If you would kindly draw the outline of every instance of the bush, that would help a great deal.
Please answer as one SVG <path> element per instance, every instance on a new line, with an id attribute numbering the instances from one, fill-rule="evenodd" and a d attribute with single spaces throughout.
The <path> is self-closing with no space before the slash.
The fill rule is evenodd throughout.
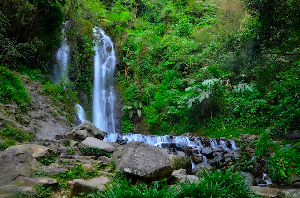
<path id="1" fill-rule="evenodd" d="M 268 165 L 268 169 L 269 175 L 273 181 L 283 181 L 290 182 L 292 178 L 293 175 L 297 175 L 300 176 L 300 155 L 298 151 L 295 148 L 286 146 L 281 148 L 277 145 L 276 151 L 274 156 L 271 156 L 267 164 Z"/>
<path id="2" fill-rule="evenodd" d="M 82 147 L 81 150 L 82 154 L 86 156 L 95 156 L 95 158 L 99 158 L 101 156 L 105 156 L 110 157 L 111 155 L 111 154 L 106 152 L 106 151 L 103 150 L 98 148 L 90 147 L 84 146 L 86 147 Z"/>
<path id="3" fill-rule="evenodd" d="M 11 146 L 16 144 L 16 141 L 20 142 L 33 140 L 34 138 L 33 133 L 30 131 L 23 131 L 9 122 L 7 123 L 5 123 L 3 127 L 0 131 L 0 138 L 4 140 L 4 142 L 0 142 L 0 150 L 3 150 Z"/>
<path id="4" fill-rule="evenodd" d="M 280 80 L 275 85 L 274 89 L 268 93 L 268 97 L 271 102 L 271 108 L 274 115 L 274 126 L 272 130 L 272 136 L 278 138 L 283 137 L 284 133 L 289 133 L 296 129 L 299 129 L 300 121 L 300 86 L 299 82 L 300 72 L 300 62 L 297 62 L 294 67 L 289 70 L 285 72 L 280 73 L 278 76 Z"/>
<path id="5" fill-rule="evenodd" d="M 15 74 L 9 71 L 9 70 L 2 66 L 0 66 L 0 83 L 1 81 L 0 88 L 0 102 L 7 104 L 8 103 L 13 101 L 17 103 L 20 108 L 22 112 L 26 112 L 28 110 L 31 103 L 31 99 L 23 85 L 19 77 Z"/>
<path id="6" fill-rule="evenodd" d="M 38 185 L 35 189 L 35 197 L 38 198 L 48 198 L 53 197 L 52 191 L 52 187 L 45 187 L 42 185 Z"/>
<path id="7" fill-rule="evenodd" d="M 60 111 L 64 111 L 64 113 L 67 113 L 67 118 L 70 122 L 74 122 L 73 115 L 75 115 L 76 114 L 75 105 L 79 101 L 77 95 L 77 93 L 73 91 L 73 84 L 69 82 L 65 81 L 61 81 L 59 85 L 55 85 L 49 82 L 45 83 L 45 84 L 41 92 L 49 96 L 56 103 L 52 105 L 57 105 L 58 102 L 62 104 L 59 109 Z"/>

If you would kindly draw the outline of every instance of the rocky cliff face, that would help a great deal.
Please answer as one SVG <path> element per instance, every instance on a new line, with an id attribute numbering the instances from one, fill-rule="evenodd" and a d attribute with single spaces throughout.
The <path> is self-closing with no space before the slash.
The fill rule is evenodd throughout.
<path id="1" fill-rule="evenodd" d="M 64 105 L 57 102 L 55 103 L 47 96 L 44 95 L 41 91 L 43 87 L 39 81 L 35 81 L 24 75 L 22 77 L 23 81 L 23 85 L 26 89 L 28 93 L 31 98 L 31 105 L 29 109 L 26 113 L 21 112 L 16 103 L 4 104 L 0 103 L 0 128 L 2 129 L 6 127 L 12 127 L 24 132 L 30 132 L 34 135 L 36 140 L 44 141 L 45 140 L 52 140 L 70 131 L 75 125 L 75 124 L 67 120 L 67 112 L 62 112 L 61 110 Z"/>

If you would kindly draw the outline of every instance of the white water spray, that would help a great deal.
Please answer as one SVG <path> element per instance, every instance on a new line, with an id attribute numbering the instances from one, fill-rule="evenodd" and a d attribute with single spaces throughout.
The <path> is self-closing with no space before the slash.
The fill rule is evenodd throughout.
<path id="1" fill-rule="evenodd" d="M 99 128 L 103 131 L 111 133 L 115 133 L 115 117 L 114 113 L 115 93 L 113 83 L 113 75 L 115 67 L 116 59 L 113 46 L 113 43 L 109 37 L 105 35 L 105 32 L 101 28 L 95 27 L 93 30 L 96 40 L 96 44 L 94 47 L 96 54 L 94 57 L 94 79 L 93 102 L 93 122 L 95 126 Z"/>

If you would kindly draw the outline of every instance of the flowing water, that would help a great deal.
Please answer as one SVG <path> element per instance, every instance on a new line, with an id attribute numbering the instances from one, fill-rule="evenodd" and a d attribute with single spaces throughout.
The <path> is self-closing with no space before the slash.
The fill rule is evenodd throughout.
<path id="1" fill-rule="evenodd" d="M 84 122 L 86 119 L 87 121 L 86 117 L 85 112 L 83 108 L 80 104 L 76 104 L 75 107 L 76 105 L 77 115 L 79 119 L 80 123 Z"/>
<path id="2" fill-rule="evenodd" d="M 61 45 L 59 49 L 56 53 L 56 63 L 54 66 L 54 80 L 55 84 L 59 84 L 62 81 L 69 81 L 68 71 L 69 57 L 70 47 L 68 44 L 67 39 L 65 35 L 66 33 L 66 29 L 67 23 L 63 23 L 64 27 L 62 29 L 63 40 Z M 76 104 L 77 115 L 81 123 L 86 120 L 85 113 L 83 108 L 80 104 Z"/>
<path id="3" fill-rule="evenodd" d="M 57 85 L 62 79 L 65 79 L 67 81 L 69 80 L 68 75 L 68 68 L 69 56 L 70 48 L 67 42 L 67 39 L 65 35 L 66 33 L 65 27 L 62 28 L 63 39 L 62 43 L 59 49 L 56 53 L 56 63 L 54 66 L 54 81 Z M 66 26 L 66 23 L 64 23 L 64 26 Z"/>
<path id="4" fill-rule="evenodd" d="M 106 133 L 104 139 L 104 141 L 109 142 L 124 141 L 127 143 L 133 141 L 141 141 L 147 144 L 162 148 L 165 144 L 172 144 L 185 145 L 190 147 L 194 147 L 198 149 L 203 149 L 201 148 L 206 147 L 210 147 L 214 149 L 221 148 L 227 151 L 233 150 L 237 149 L 234 141 L 230 139 L 230 145 L 227 146 L 223 140 L 214 139 L 209 139 L 209 143 L 208 141 L 205 146 L 203 146 L 202 142 L 207 141 L 207 139 L 199 137 L 177 136 L 166 135 L 162 136 L 151 135 L 131 134 Z"/>
<path id="5" fill-rule="evenodd" d="M 114 106 L 116 98 L 115 93 L 113 82 L 114 82 L 113 76 L 116 62 L 116 57 L 114 52 L 113 43 L 109 37 L 105 35 L 105 32 L 101 28 L 95 27 L 93 30 L 96 40 L 94 48 L 96 52 L 94 59 L 94 79 L 93 102 L 93 123 L 104 132 L 115 133 L 115 123 Z"/>

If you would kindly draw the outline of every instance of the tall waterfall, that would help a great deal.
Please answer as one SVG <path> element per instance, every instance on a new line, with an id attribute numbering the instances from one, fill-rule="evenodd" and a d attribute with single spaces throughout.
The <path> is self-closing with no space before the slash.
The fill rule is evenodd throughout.
<path id="1" fill-rule="evenodd" d="M 114 106 L 116 98 L 113 84 L 113 75 L 115 67 L 116 62 L 115 51 L 114 53 L 113 43 L 109 37 L 105 33 L 101 28 L 95 27 L 93 30 L 96 40 L 96 44 L 94 47 L 96 53 L 94 57 L 94 79 L 93 102 L 93 122 L 97 127 L 106 132 L 115 133 L 115 123 Z"/>
<path id="2" fill-rule="evenodd" d="M 56 63 L 54 66 L 54 81 L 57 85 L 61 80 L 69 81 L 68 71 L 69 57 L 70 47 L 67 42 L 66 33 L 66 28 L 67 24 L 66 21 L 63 25 L 64 27 L 62 28 L 63 40 L 61 45 L 59 49 L 56 54 Z M 80 104 L 76 104 L 75 106 L 77 111 L 77 115 L 81 123 L 86 120 L 85 113 L 83 108 Z"/>

